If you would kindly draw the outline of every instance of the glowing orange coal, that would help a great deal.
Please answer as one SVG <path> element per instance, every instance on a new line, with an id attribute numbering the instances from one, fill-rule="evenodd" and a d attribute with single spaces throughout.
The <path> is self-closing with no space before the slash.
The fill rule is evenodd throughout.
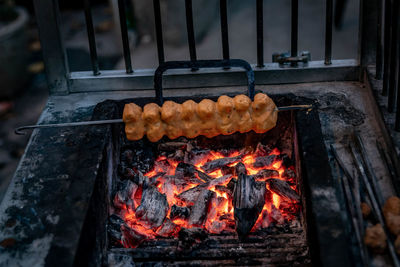
<path id="1" fill-rule="evenodd" d="M 176 171 L 177 167 L 180 162 L 163 156 L 156 159 L 152 170 L 144 174 L 151 181 L 155 178 L 157 181 L 156 186 L 159 192 L 166 195 L 169 209 L 166 219 L 172 223 L 176 228 L 189 227 L 187 219 L 183 218 L 171 218 L 171 207 L 174 205 L 181 207 L 186 207 L 190 209 L 192 205 L 187 203 L 177 196 L 182 193 L 203 183 L 204 187 L 214 192 L 215 195 L 211 202 L 207 217 L 203 226 L 209 233 L 218 234 L 223 231 L 230 232 L 234 232 L 234 208 L 232 204 L 232 197 L 227 189 L 230 179 L 238 179 L 234 173 L 231 178 L 217 185 L 210 184 L 206 187 L 197 173 L 196 175 L 197 181 L 189 182 L 182 185 L 178 185 L 170 183 L 167 177 L 176 175 Z M 280 157 L 281 153 L 278 149 L 274 149 L 269 153 L 261 156 L 259 152 L 243 153 L 236 151 L 226 155 L 216 151 L 211 151 L 195 158 L 191 163 L 198 171 L 205 172 L 202 168 L 207 162 L 228 157 L 240 157 L 238 161 L 228 165 L 228 167 L 235 167 L 240 161 L 244 164 L 247 170 L 247 175 L 254 175 L 263 170 L 276 170 L 280 175 L 272 178 L 286 180 L 284 175 L 285 169 L 284 165 Z M 286 211 L 298 209 L 297 204 L 289 202 L 277 194 L 267 190 L 264 207 L 252 231 L 267 227 L 273 222 L 278 222 L 281 220 L 290 220 L 294 218 Z M 132 198 L 134 205 L 124 205 L 125 207 L 120 213 L 127 225 L 136 231 L 144 235 L 149 239 L 156 238 L 160 229 L 148 229 L 136 218 L 134 209 L 140 205 L 140 194 L 136 193 Z M 269 166 L 255 167 L 256 158 L 271 156 L 273 155 L 279 156 Z M 220 178 L 224 176 L 221 168 L 207 174 L 214 179 Z M 174 230 L 169 236 L 173 236 L 177 235 L 178 231 Z M 297 191 L 297 185 L 291 184 L 291 188 Z"/>

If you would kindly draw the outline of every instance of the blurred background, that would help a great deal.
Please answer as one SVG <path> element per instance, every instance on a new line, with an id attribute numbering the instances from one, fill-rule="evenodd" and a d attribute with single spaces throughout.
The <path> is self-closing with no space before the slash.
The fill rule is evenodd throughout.
<path id="1" fill-rule="evenodd" d="M 35 15 L 32 1 L 16 0 L 0 0 L 0 201 L 1 201 L 30 137 L 14 135 L 14 129 L 19 126 L 36 123 L 46 103 L 48 96 L 40 43 L 35 21 Z M 153 2 L 148 0 L 126 0 L 126 7 L 132 62 L 134 69 L 153 68 L 157 67 L 157 57 L 153 16 Z M 117 0 L 91 0 L 100 70 L 124 69 L 117 4 Z M 83 7 L 83 1 L 79 0 L 60 1 L 62 34 L 65 41 L 70 71 L 87 71 L 91 70 L 89 49 Z M 240 58 L 252 63 L 256 62 L 256 17 L 255 1 L 228 0 L 228 21 L 231 58 Z M 197 54 L 199 59 L 216 59 L 222 57 L 219 10 L 219 0 L 193 0 L 195 36 L 197 45 Z M 290 12 L 291 0 L 264 0 L 264 52 L 266 62 L 271 62 L 273 52 L 287 52 L 290 48 Z M 322 60 L 324 55 L 325 13 L 325 1 L 317 0 L 300 0 L 299 5 L 299 51 L 310 51 L 312 60 Z M 333 36 L 333 59 L 343 59 L 356 58 L 358 43 L 358 18 L 359 0 L 335 0 L 335 24 Z M 166 60 L 184 60 L 189 58 L 186 31 L 184 0 L 162 0 L 161 4 Z"/>

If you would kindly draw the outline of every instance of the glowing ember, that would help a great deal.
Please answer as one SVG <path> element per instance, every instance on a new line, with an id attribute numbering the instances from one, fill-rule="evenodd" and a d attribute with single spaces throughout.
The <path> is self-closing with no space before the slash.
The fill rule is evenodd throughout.
<path id="1" fill-rule="evenodd" d="M 235 166 L 241 161 L 247 169 L 247 175 L 254 175 L 256 181 L 266 181 L 265 205 L 251 231 L 255 231 L 267 227 L 272 223 L 279 223 L 292 220 L 296 217 L 299 211 L 299 202 L 284 196 L 298 193 L 296 180 L 293 167 L 286 168 L 283 163 L 280 151 L 276 148 L 272 150 L 258 148 L 252 152 L 245 152 L 235 151 L 227 155 L 217 151 L 204 152 L 185 163 L 162 156 L 156 159 L 152 170 L 143 175 L 148 178 L 147 183 L 131 194 L 126 201 L 134 204 L 121 204 L 120 198 L 117 206 L 114 199 L 115 211 L 135 233 L 139 233 L 147 239 L 157 238 L 157 236 L 172 237 L 176 236 L 181 228 L 190 228 L 190 222 L 196 221 L 196 226 L 199 224 L 210 233 L 217 234 L 224 232 L 235 233 L 235 225 L 234 208 L 232 203 L 233 193 L 233 188 L 238 177 L 235 171 Z M 160 194 L 158 198 L 166 200 L 154 200 L 157 205 L 164 204 L 168 211 L 163 219 L 163 224 L 153 229 L 149 228 L 150 223 L 143 223 L 143 218 L 139 219 L 136 210 L 142 203 L 141 197 L 148 186 L 154 186 Z M 290 194 L 283 192 L 276 192 L 278 183 L 273 188 L 268 184 L 269 179 L 279 179 L 288 184 L 284 189 L 293 190 Z M 122 242 L 125 247 L 136 247 L 139 242 Z M 173 211 L 174 217 L 171 217 L 171 209 L 174 205 Z M 194 209 L 198 214 L 193 215 Z M 209 189 L 210 193 L 204 194 Z M 207 173 L 207 169 L 212 171 Z"/>

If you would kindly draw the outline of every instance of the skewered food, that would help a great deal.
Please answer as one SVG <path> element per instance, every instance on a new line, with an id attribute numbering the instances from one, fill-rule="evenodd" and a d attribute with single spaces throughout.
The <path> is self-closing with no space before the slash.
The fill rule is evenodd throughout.
<path id="1" fill-rule="evenodd" d="M 137 105 L 133 103 L 126 104 L 123 113 L 123 118 L 127 139 L 132 140 L 141 140 L 145 134 L 151 142 L 156 142 L 166 135 L 172 140 L 181 136 L 192 138 L 202 135 L 210 138 L 221 134 L 225 135 L 229 135 L 235 132 L 239 132 L 243 133 L 253 130 L 257 133 L 263 133 L 276 126 L 278 112 L 275 103 L 266 94 L 260 93 L 254 97 L 253 103 L 246 95 L 238 95 L 233 98 L 225 95 L 219 97 L 217 102 L 208 99 L 204 99 L 199 103 L 189 100 L 181 104 L 176 103 L 172 101 L 166 101 L 161 108 L 157 104 L 153 103 L 145 105 L 143 109 Z"/>

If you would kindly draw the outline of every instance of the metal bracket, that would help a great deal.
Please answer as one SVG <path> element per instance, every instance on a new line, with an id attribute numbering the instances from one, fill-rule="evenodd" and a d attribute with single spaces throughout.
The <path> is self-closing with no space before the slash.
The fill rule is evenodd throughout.
<path id="1" fill-rule="evenodd" d="M 288 64 L 295 64 L 300 63 L 307 64 L 310 60 L 311 62 L 311 53 L 308 51 L 302 51 L 299 56 L 293 57 L 291 56 L 290 52 L 282 53 L 273 53 L 272 57 L 272 61 L 278 63 L 283 66 L 283 65 Z"/>

